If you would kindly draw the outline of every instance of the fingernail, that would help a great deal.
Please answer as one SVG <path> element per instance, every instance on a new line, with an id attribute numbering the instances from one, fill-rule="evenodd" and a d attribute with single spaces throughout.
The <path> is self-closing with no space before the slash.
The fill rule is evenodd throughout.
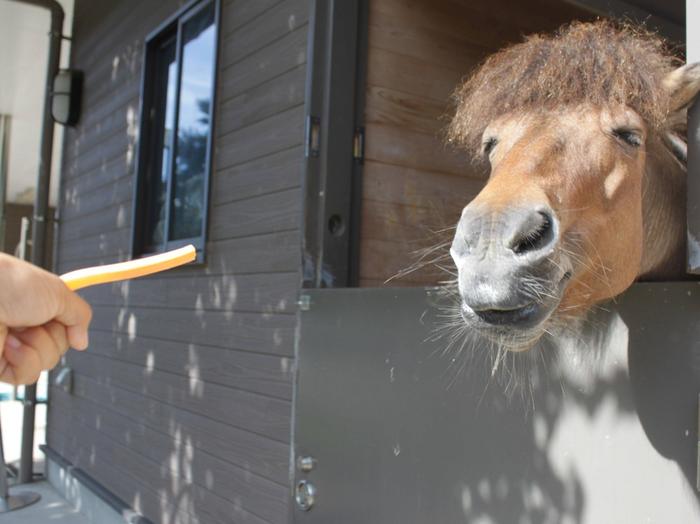
<path id="1" fill-rule="evenodd" d="M 87 331 L 79 331 L 76 335 L 76 349 L 82 350 L 87 348 L 89 344 L 89 339 Z"/>
<path id="2" fill-rule="evenodd" d="M 21 341 L 11 334 L 7 335 L 7 336 L 5 340 L 5 345 L 10 348 L 13 349 L 19 349 L 22 345 Z"/>

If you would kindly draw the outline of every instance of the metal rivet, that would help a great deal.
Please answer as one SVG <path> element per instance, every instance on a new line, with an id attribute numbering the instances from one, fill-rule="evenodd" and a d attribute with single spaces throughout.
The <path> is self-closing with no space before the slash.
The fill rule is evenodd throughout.
<path id="1" fill-rule="evenodd" d="M 297 483 L 295 497 L 296 503 L 299 509 L 303 511 L 309 511 L 315 503 L 316 489 L 314 485 L 310 482 L 305 480 L 302 480 Z"/>
<path id="2" fill-rule="evenodd" d="M 311 306 L 311 297 L 308 295 L 301 295 L 297 303 L 302 311 L 309 311 Z"/>

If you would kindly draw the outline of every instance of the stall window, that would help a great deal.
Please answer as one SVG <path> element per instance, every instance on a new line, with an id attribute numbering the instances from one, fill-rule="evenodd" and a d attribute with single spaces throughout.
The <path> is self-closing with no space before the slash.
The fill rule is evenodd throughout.
<path id="1" fill-rule="evenodd" d="M 140 145 L 134 219 L 134 254 L 139 255 L 163 251 L 191 243 L 195 245 L 201 258 L 205 247 L 211 154 L 217 34 L 217 10 L 215 1 L 195 3 L 167 22 L 165 26 L 147 39 L 143 84 Z"/>

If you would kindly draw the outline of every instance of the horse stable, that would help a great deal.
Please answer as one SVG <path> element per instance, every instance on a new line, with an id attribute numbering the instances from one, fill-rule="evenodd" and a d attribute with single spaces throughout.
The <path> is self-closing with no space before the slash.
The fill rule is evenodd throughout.
<path id="1" fill-rule="evenodd" d="M 103 504 L 102 522 L 212 523 L 379 524 L 470 523 L 689 523 L 700 519 L 698 456 L 700 288 L 691 275 L 700 265 L 693 240 L 698 232 L 698 182 L 688 178 L 688 274 L 635 283 L 641 240 L 622 228 L 630 213 L 612 214 L 600 223 L 623 268 L 630 268 L 628 280 L 591 307 L 576 329 L 547 332 L 519 353 L 470 339 L 451 288 L 477 271 L 454 267 L 468 249 L 457 245 L 465 206 L 498 179 L 498 165 L 471 161 L 451 120 L 463 101 L 458 87 L 494 53 L 535 33 L 551 33 L 565 24 L 606 19 L 639 23 L 666 39 L 679 64 L 700 59 L 700 8 L 677 1 L 353 0 L 76 0 L 70 69 L 83 74 L 81 114 L 65 134 L 54 254 L 55 272 L 120 261 L 193 243 L 199 256 L 195 264 L 166 274 L 87 290 L 83 294 L 95 310 L 89 351 L 68 354 L 51 379 L 45 452 L 49 482 L 77 503 Z M 515 252 L 531 256 L 568 227 L 554 202 L 517 216 Z M 584 136 L 590 111 L 547 121 L 547 135 Z M 611 138 L 632 166 L 642 135 L 628 122 Z M 508 164 L 503 129 L 479 146 Z M 690 109 L 688 165 L 698 162 L 695 116 Z M 581 192 L 570 220 L 585 218 L 592 192 Z M 532 193 L 525 177 L 508 187 L 523 203 Z M 505 324 L 503 308 L 493 306 L 480 316 Z M 495 98 L 512 99 L 504 82 L 492 85 Z M 514 129 L 542 129 L 523 117 Z M 477 97 L 464 116 L 481 115 Z M 524 150 L 536 155 L 542 134 Z M 602 234 L 588 240 L 603 252 Z M 576 52 L 560 69 L 575 68 Z"/>

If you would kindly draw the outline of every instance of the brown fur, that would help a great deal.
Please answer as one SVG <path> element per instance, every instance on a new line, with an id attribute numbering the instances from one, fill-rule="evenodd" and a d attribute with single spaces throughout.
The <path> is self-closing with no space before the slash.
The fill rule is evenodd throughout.
<path id="1" fill-rule="evenodd" d="M 665 77 L 679 65 L 679 60 L 671 54 L 663 40 L 654 34 L 637 27 L 616 24 L 608 21 L 600 21 L 593 23 L 575 23 L 563 27 L 553 35 L 531 35 L 524 42 L 504 49 L 488 58 L 485 62 L 454 94 L 457 110 L 449 129 L 449 140 L 466 147 L 476 156 L 481 147 L 481 136 L 486 126 L 501 116 L 511 112 L 558 108 L 583 104 L 602 107 L 620 105 L 629 107 L 643 118 L 650 132 L 662 132 L 669 112 L 670 96 L 663 84 Z"/>
<path id="2" fill-rule="evenodd" d="M 536 300 L 550 315 L 537 326 L 523 330 L 511 328 L 509 350 L 518 351 L 529 348 L 551 325 L 579 316 L 596 304 L 620 294 L 638 278 L 657 279 L 676 278 L 682 275 L 685 249 L 685 168 L 669 150 L 668 136 L 684 119 L 679 117 L 700 89 L 700 70 L 694 66 L 678 67 L 679 63 L 659 37 L 638 28 L 601 21 L 593 23 L 572 23 L 551 36 L 535 35 L 490 57 L 456 92 L 457 110 L 449 130 L 450 139 L 490 165 L 489 183 L 464 211 L 452 248 L 459 272 L 458 284 L 464 297 L 499 297 L 490 309 L 480 304 L 481 311 L 508 311 L 506 298 L 526 296 L 525 288 L 535 275 L 537 282 Z M 549 245 L 546 259 L 530 262 L 489 246 L 502 246 L 508 239 L 505 228 L 490 226 L 474 237 L 472 223 L 504 224 L 512 209 L 549 209 L 558 223 L 556 242 Z M 491 278 L 490 291 L 480 291 L 494 268 L 500 268 L 500 280 Z M 476 326 L 501 338 L 505 330 L 480 324 L 471 317 Z M 489 247 L 479 259 L 469 254 L 478 245 Z M 632 142 L 622 136 L 634 134 Z"/>

